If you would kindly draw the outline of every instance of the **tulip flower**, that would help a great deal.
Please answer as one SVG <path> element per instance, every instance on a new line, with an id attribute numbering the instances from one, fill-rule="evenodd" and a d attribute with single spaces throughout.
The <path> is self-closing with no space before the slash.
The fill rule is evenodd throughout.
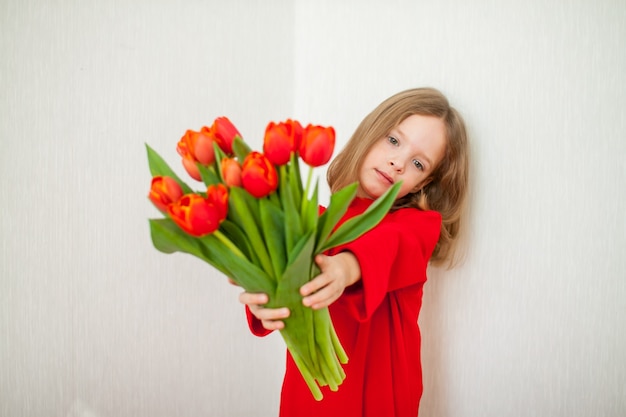
<path id="1" fill-rule="evenodd" d="M 202 180 L 200 172 L 196 161 L 190 158 L 183 157 L 182 162 L 183 166 L 188 174 L 194 179 L 198 181 Z"/>
<path id="2" fill-rule="evenodd" d="M 241 179 L 242 167 L 236 159 L 232 158 L 224 158 L 221 162 L 221 173 L 224 180 L 227 186 L 231 187 L 235 186 L 240 188 L 242 183 Z"/>
<path id="3" fill-rule="evenodd" d="M 207 188 L 207 203 L 216 209 L 220 223 L 227 217 L 228 211 L 228 190 L 225 185 L 221 184 L 217 184 L 215 185 L 209 185 Z"/>
<path id="4" fill-rule="evenodd" d="M 302 134 L 302 127 L 299 122 L 288 119 L 287 121 L 277 124 L 270 122 L 266 129 L 264 140 L 263 150 L 266 157 L 275 165 L 283 165 L 289 163 L 291 152 L 298 151 L 300 145 Z"/>
<path id="5" fill-rule="evenodd" d="M 255 197 L 260 198 L 265 197 L 277 189 L 278 183 L 278 175 L 274 166 L 269 159 L 259 152 L 253 151 L 244 160 L 242 168 L 242 184 L 245 190 Z"/>
<path id="6" fill-rule="evenodd" d="M 330 159 L 334 150 L 335 142 L 335 132 L 333 127 L 328 127 L 309 125 L 304 129 L 299 151 L 300 155 L 303 161 L 311 167 L 318 167 L 327 163 Z"/>
<path id="7" fill-rule="evenodd" d="M 183 157 L 182 164 L 191 177 L 199 181 L 202 179 L 196 164 L 200 163 L 204 165 L 209 165 L 215 162 L 215 158 L 212 135 L 206 134 L 205 127 L 199 132 L 191 130 L 187 130 L 185 134 L 178 143 L 177 148 L 178 153 Z"/>
<path id="8" fill-rule="evenodd" d="M 173 178 L 165 176 L 155 176 L 152 180 L 149 194 L 149 198 L 156 207 L 162 212 L 166 212 L 169 205 L 178 201 L 183 195 L 183 191 L 181 187 Z"/>
<path id="9" fill-rule="evenodd" d="M 199 237 L 216 231 L 224 219 L 225 208 L 219 204 L 216 204 L 216 199 L 206 199 L 197 194 L 186 194 L 177 202 L 169 206 L 167 211 L 173 221 L 183 230 L 191 235 Z"/>
<path id="10" fill-rule="evenodd" d="M 241 137 L 241 135 L 235 126 L 231 122 L 227 117 L 218 117 L 214 122 L 210 130 L 211 130 L 213 137 L 219 146 L 227 155 L 233 155 L 232 145 L 235 137 L 237 136 Z"/>

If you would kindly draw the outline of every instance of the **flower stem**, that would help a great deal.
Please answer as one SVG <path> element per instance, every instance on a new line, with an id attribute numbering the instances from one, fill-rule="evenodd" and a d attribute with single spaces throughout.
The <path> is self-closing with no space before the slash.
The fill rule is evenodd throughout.
<path id="1" fill-rule="evenodd" d="M 219 230 L 217 230 L 212 234 L 222 243 L 234 254 L 239 257 L 243 259 L 246 259 L 246 257 L 234 243 Z"/>
<path id="2" fill-rule="evenodd" d="M 309 170 L 308 173 L 306 186 L 304 195 L 303 196 L 303 200 L 306 199 L 308 199 L 310 190 L 310 185 L 312 181 L 313 171 L 313 167 L 309 166 Z"/>

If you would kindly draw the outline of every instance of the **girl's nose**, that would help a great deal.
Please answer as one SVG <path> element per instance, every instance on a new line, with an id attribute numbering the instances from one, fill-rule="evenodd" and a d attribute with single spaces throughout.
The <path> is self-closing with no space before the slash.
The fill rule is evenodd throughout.
<path id="1" fill-rule="evenodd" d="M 399 172 L 402 172 L 403 169 L 401 164 L 398 162 L 390 159 L 389 164 L 392 168 L 393 169 Z"/>

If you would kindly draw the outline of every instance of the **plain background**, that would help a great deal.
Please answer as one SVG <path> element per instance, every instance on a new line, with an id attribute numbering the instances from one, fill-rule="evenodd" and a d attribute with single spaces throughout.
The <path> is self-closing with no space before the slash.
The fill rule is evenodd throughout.
<path id="1" fill-rule="evenodd" d="M 626 416 L 626 314 L 626 3 L 622 0 L 415 1 L 405 0 L 318 1 L 0 0 L 0 416 L 42 416 L 103 417 L 146 416 L 276 416 L 284 363 L 284 344 L 278 334 L 260 340 L 249 334 L 235 288 L 209 267 L 187 255 L 162 255 L 151 246 L 147 218 L 158 215 L 146 198 L 150 180 L 144 146 L 147 142 L 183 174 L 174 146 L 187 128 L 197 129 L 223 114 L 230 117 L 253 147 L 259 148 L 266 123 L 291 118 L 336 127 L 340 149 L 362 118 L 388 95 L 415 86 L 433 86 L 442 90 L 465 117 L 472 137 L 472 192 L 466 263 L 452 271 L 431 269 L 422 316 L 425 389 L 420 415 L 444 417 L 559 416 Z"/>

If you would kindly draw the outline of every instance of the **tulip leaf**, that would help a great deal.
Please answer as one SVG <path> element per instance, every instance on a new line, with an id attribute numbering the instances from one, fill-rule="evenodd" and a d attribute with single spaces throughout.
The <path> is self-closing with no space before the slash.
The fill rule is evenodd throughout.
<path id="1" fill-rule="evenodd" d="M 302 201 L 303 188 L 301 175 L 300 174 L 300 166 L 299 159 L 296 152 L 292 152 L 290 157 L 289 172 L 289 176 L 288 185 L 290 186 L 294 201 L 298 202 Z M 299 207 L 296 208 L 299 210 Z"/>
<path id="2" fill-rule="evenodd" d="M 193 193 L 193 190 L 177 176 L 177 175 L 169 166 L 161 156 L 146 143 L 147 156 L 148 158 L 149 168 L 152 176 L 167 176 L 172 178 L 178 182 L 182 189 L 185 194 Z"/>
<path id="3" fill-rule="evenodd" d="M 161 219 L 149 219 L 150 229 L 152 241 L 156 249 L 164 253 L 169 254 L 177 252 L 181 252 L 199 254 L 201 253 L 199 246 L 192 237 L 178 227 L 174 222 L 166 218 Z"/>
<path id="4" fill-rule="evenodd" d="M 225 183 L 224 178 L 222 174 L 222 170 L 221 166 L 222 162 L 227 156 L 224 152 L 214 140 L 213 144 L 214 154 L 215 158 L 214 167 L 216 174 L 220 182 Z"/>
<path id="5" fill-rule="evenodd" d="M 248 154 L 252 152 L 251 148 L 247 145 L 245 141 L 238 135 L 234 139 L 232 145 L 233 152 L 241 164 L 242 164 Z"/>
<path id="6" fill-rule="evenodd" d="M 319 247 L 327 240 L 333 229 L 346 212 L 350 204 L 356 195 L 358 186 L 357 181 L 339 190 L 331 195 L 329 206 L 319 218 L 318 227 L 318 233 L 317 237 L 318 247 L 315 253 L 320 253 Z"/>
<path id="7" fill-rule="evenodd" d="M 281 177 L 279 183 L 279 192 L 283 210 L 285 215 L 285 243 L 287 248 L 292 248 L 299 240 L 303 234 L 302 226 L 302 222 L 296 205 L 292 187 L 290 187 L 289 181 L 286 181 L 288 175 L 286 166 L 281 166 L 279 170 Z"/>
<path id="8" fill-rule="evenodd" d="M 196 164 L 198 168 L 203 182 L 206 186 L 218 184 L 222 182 L 220 179 L 219 175 L 215 172 L 213 168 L 199 163 Z"/>
<path id="9" fill-rule="evenodd" d="M 272 263 L 276 276 L 280 276 L 284 270 L 286 263 L 285 240 L 284 230 L 285 226 L 284 213 L 275 205 L 267 199 L 260 199 L 260 209 L 261 221 L 264 238 Z"/>
<path id="10" fill-rule="evenodd" d="M 264 271 L 252 262 L 238 256 L 213 234 L 210 234 L 198 239 L 202 243 L 202 247 L 205 253 L 206 258 L 213 260 L 214 263 L 219 263 L 226 271 L 227 276 L 231 278 L 239 285 L 249 292 L 260 292 L 268 294 L 271 297 L 275 292 L 275 284 L 273 279 Z"/>
<path id="11" fill-rule="evenodd" d="M 391 187 L 381 196 L 370 205 L 365 212 L 348 220 L 344 223 L 319 246 L 315 253 L 319 253 L 331 248 L 347 243 L 357 238 L 378 224 L 389 211 L 395 201 L 402 182 L 398 182 Z"/>
<path id="12" fill-rule="evenodd" d="M 261 263 L 258 258 L 249 241 L 248 237 L 244 231 L 235 223 L 227 219 L 220 224 L 220 229 L 253 263 L 257 264 Z"/>
<path id="13" fill-rule="evenodd" d="M 276 289 L 276 293 L 279 298 L 282 298 L 278 301 L 287 306 L 292 305 L 302 305 L 301 301 L 302 297 L 299 291 L 301 286 L 310 280 L 310 273 L 312 269 L 313 259 L 313 251 L 315 244 L 315 233 L 310 233 L 302 237 L 302 238 L 295 249 L 283 274 L 282 274 Z M 272 303 L 270 306 L 280 307 L 281 305 Z"/>
<path id="14" fill-rule="evenodd" d="M 167 253 L 183 252 L 193 255 L 208 263 L 227 276 L 231 278 L 248 291 L 253 292 L 264 292 L 268 294 L 274 294 L 274 284 L 268 275 L 252 263 L 237 256 L 212 234 L 199 238 L 194 237 L 181 230 L 171 219 L 150 219 L 151 235 L 155 248 L 162 252 Z"/>
<path id="15" fill-rule="evenodd" d="M 149 219 L 152 240 L 156 249 L 162 252 L 170 254 L 177 252 L 181 252 L 193 255 L 208 263 L 223 273 L 230 276 L 230 271 L 226 265 L 218 259 L 213 259 L 207 256 L 198 239 L 188 234 L 182 230 L 170 219 Z"/>
<path id="16" fill-rule="evenodd" d="M 252 248 L 258 257 L 261 266 L 266 272 L 274 277 L 273 273 L 273 267 L 259 227 L 260 221 L 255 219 L 258 215 L 259 209 L 256 200 L 243 189 L 236 187 L 232 187 L 230 191 L 229 206 L 229 219 L 238 225 L 247 235 Z"/>
<path id="17" fill-rule="evenodd" d="M 318 191 L 318 183 L 316 182 L 311 198 L 303 201 L 302 211 L 303 227 L 304 231 L 307 232 L 312 230 L 316 230 L 319 216 Z"/>

